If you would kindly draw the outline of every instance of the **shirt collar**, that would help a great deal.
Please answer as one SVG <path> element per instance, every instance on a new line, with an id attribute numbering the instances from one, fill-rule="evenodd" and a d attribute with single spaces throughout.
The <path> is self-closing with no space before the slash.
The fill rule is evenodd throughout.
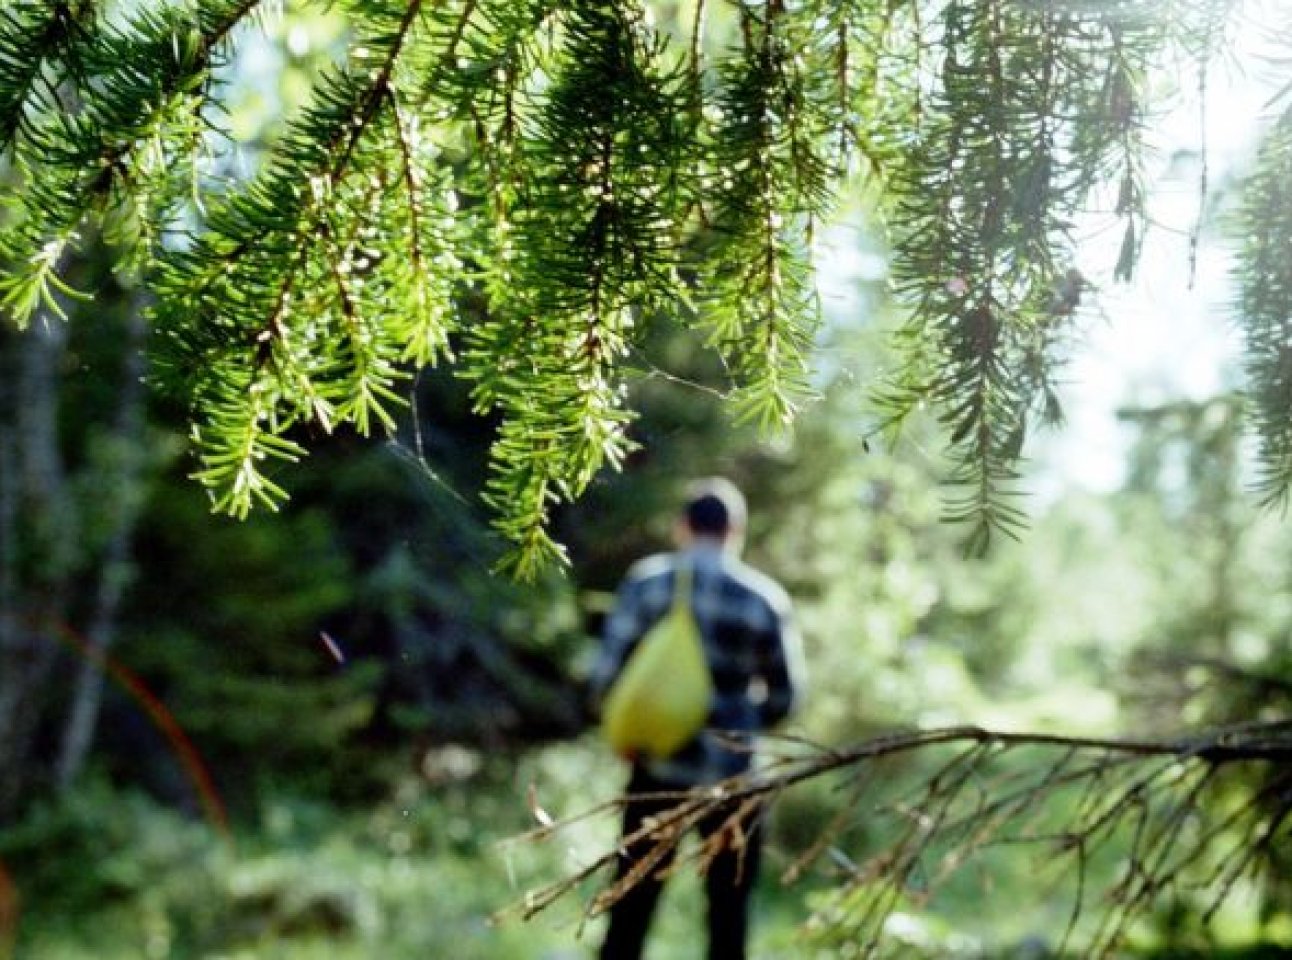
<path id="1" fill-rule="evenodd" d="M 734 553 L 724 541 L 716 538 L 696 538 L 681 551 L 681 555 L 689 559 L 697 565 L 709 567 L 720 565 L 728 558 L 733 557 Z"/>

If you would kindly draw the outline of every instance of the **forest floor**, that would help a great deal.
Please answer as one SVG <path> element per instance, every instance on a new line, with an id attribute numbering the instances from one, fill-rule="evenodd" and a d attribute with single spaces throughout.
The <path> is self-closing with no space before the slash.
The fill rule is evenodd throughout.
<path id="1" fill-rule="evenodd" d="M 594 956 L 603 921 L 582 915 L 598 884 L 591 882 L 531 920 L 516 915 L 527 890 L 559 878 L 608 849 L 615 827 L 612 813 L 577 825 L 548 843 L 517 839 L 541 817 L 569 815 L 614 795 L 619 771 L 594 771 L 577 751 L 558 751 L 523 761 L 504 778 L 493 771 L 457 782 L 405 784 L 371 806 L 343 810 L 322 800 L 277 792 L 227 829 L 164 806 L 141 792 L 92 781 L 55 806 L 34 810 L 23 822 L 0 833 L 0 868 L 18 893 L 17 937 L 8 954 L 0 928 L 0 960 L 568 960 Z M 702 955 L 703 898 L 698 879 L 689 871 L 680 873 L 666 891 L 651 942 L 652 960 L 685 960 Z M 755 929 L 759 958 L 800 957 L 806 954 L 777 944 L 793 944 L 800 899 L 768 878 L 758 893 Z"/>
<path id="2" fill-rule="evenodd" d="M 592 879 L 531 920 L 515 915 L 527 892 L 568 875 L 608 850 L 615 837 L 614 813 L 580 820 L 543 842 L 521 838 L 535 824 L 574 816 L 615 795 L 623 774 L 598 751 L 575 743 L 515 756 L 471 759 L 446 781 L 409 780 L 372 803 L 340 805 L 278 787 L 224 828 L 129 789 L 94 778 L 58 804 L 33 810 L 21 823 L 0 832 L 0 896 L 9 882 L 18 894 L 17 937 L 6 945 L 0 908 L 0 960 L 576 960 L 595 956 L 603 921 L 584 915 L 601 882 Z M 1017 909 L 986 923 L 993 936 L 963 933 L 964 917 L 984 918 L 983 898 L 972 896 L 931 909 L 902 908 L 885 928 L 884 960 L 1055 960 L 1035 909 L 1030 919 L 1018 892 L 1005 892 Z M 777 879 L 792 857 L 784 841 L 797 811 L 788 803 L 779 812 L 756 897 L 751 955 L 758 960 L 817 960 L 855 955 L 856 944 L 807 921 L 813 911 L 831 903 L 828 877 L 786 888 Z M 651 938 L 647 960 L 699 960 L 703 955 L 703 893 L 694 871 L 682 870 L 669 882 Z M 1231 960 L 1269 960 L 1292 957 L 1289 949 L 1256 947 L 1222 953 Z M 1221 958 L 1215 951 L 1158 953 L 1157 957 Z"/>

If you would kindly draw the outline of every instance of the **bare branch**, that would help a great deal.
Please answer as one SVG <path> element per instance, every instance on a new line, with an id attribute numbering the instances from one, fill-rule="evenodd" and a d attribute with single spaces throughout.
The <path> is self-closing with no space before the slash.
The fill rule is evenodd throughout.
<path id="1" fill-rule="evenodd" d="M 1073 900 L 1060 949 L 1082 940 L 1087 956 L 1111 956 L 1132 922 L 1168 894 L 1202 897 L 1209 918 L 1242 877 L 1258 874 L 1292 819 L 1292 719 L 1235 725 L 1168 739 L 1108 738 L 996 731 L 973 726 L 894 732 L 841 750 L 791 737 L 769 737 L 770 758 L 759 771 L 714 786 L 652 797 L 676 800 L 676 805 L 573 874 L 530 892 L 518 908 L 528 918 L 617 861 L 621 849 L 633 851 L 636 864 L 628 875 L 599 892 L 586 907 L 587 917 L 605 911 L 636 883 L 659 869 L 678 870 L 671 856 L 686 833 L 702 820 L 727 810 L 725 825 L 686 859 L 702 872 L 724 846 L 739 844 L 744 823 L 769 801 L 802 783 L 844 771 L 852 780 L 836 812 L 782 874 L 782 883 L 795 882 L 814 869 L 843 878 L 816 924 L 844 933 L 868 955 L 874 954 L 891 913 L 903 902 L 922 903 L 984 850 L 1001 844 L 1032 845 L 1052 866 L 1063 867 Z M 622 798 L 526 835 L 525 840 L 546 839 L 569 825 L 622 806 Z M 846 839 L 851 827 L 864 820 L 887 828 L 868 832 L 888 838 L 873 850 Z M 1092 869 L 1094 855 L 1117 860 L 1116 879 L 1102 881 Z M 872 799 L 873 784 L 905 779 L 888 800 Z M 903 769 L 878 771 L 875 765 L 906 756 Z"/>

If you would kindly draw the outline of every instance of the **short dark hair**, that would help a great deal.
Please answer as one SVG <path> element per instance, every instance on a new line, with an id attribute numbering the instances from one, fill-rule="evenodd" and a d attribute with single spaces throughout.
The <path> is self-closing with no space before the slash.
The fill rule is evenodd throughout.
<path id="1" fill-rule="evenodd" d="M 689 488 L 683 515 L 686 525 L 693 534 L 724 537 L 734 529 L 743 529 L 746 521 L 746 503 L 743 495 L 735 485 L 725 478 L 715 477 L 698 481 Z"/>

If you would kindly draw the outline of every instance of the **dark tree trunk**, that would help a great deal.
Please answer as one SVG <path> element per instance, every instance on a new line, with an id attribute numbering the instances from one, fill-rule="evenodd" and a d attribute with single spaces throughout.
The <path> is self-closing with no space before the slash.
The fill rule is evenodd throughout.
<path id="1" fill-rule="evenodd" d="M 121 381 L 108 408 L 71 410 L 62 372 L 69 356 L 66 326 L 39 319 L 23 332 L 0 324 L 0 822 L 16 813 L 35 790 L 69 786 L 83 768 L 91 746 L 103 692 L 103 659 L 114 640 L 119 608 L 131 571 L 131 542 L 141 498 L 145 423 L 141 350 L 146 323 L 137 309 L 120 321 L 124 335 L 110 342 L 108 363 L 119 364 Z M 99 454 L 78 455 L 75 479 L 63 451 L 96 434 L 107 442 L 94 445 Z M 72 497 L 73 480 L 91 491 L 87 497 Z M 106 313 L 93 322 L 110 322 Z"/>
<path id="2" fill-rule="evenodd" d="M 87 645 L 86 656 L 80 662 L 75 690 L 61 744 L 56 773 L 57 787 L 65 790 L 79 775 L 90 752 L 103 694 L 106 656 L 115 639 L 118 611 L 133 570 L 131 548 L 135 526 L 141 504 L 142 469 L 145 422 L 143 378 L 146 325 L 141 310 L 132 310 L 127 318 L 118 405 L 111 431 L 112 455 L 101 476 L 102 506 L 109 535 L 105 549 L 97 568 L 97 581 L 86 633 Z"/>
<path id="3" fill-rule="evenodd" d="M 48 718 L 52 677 L 60 654 L 51 628 L 62 621 L 73 566 L 75 524 L 69 499 L 58 431 L 59 372 L 67 340 L 63 326 L 39 321 L 23 332 L 0 332 L 0 419 L 0 443 L 5 462 L 0 471 L 0 614 L 0 818 L 13 812 L 24 793 L 38 780 L 43 759 L 35 755 L 36 737 Z"/>

